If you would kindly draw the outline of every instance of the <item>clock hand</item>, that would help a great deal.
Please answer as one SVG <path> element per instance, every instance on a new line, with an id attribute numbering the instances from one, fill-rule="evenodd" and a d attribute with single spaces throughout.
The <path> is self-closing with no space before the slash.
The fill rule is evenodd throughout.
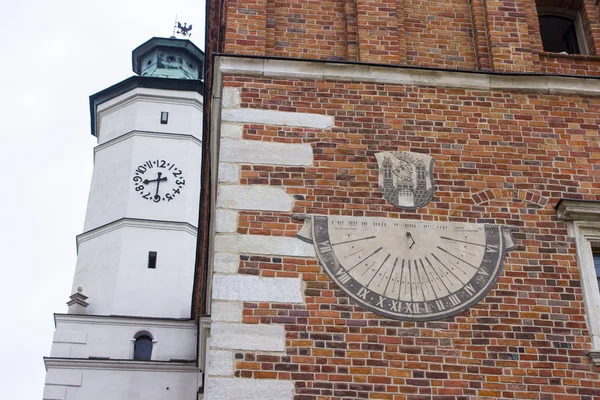
<path id="1" fill-rule="evenodd" d="M 158 173 L 158 177 L 159 178 L 150 180 L 146 179 L 142 182 L 144 185 L 148 185 L 147 184 L 152 182 L 167 181 L 167 177 L 162 177 L 161 179 L 161 172 Z"/>
<path id="2" fill-rule="evenodd" d="M 158 172 L 158 176 L 156 180 L 157 183 L 155 196 L 153 197 L 156 199 L 161 197 L 158 194 L 160 183 L 162 179 L 161 178 L 162 173 L 160 172 Z M 163 179 L 166 180 L 166 178 Z"/>

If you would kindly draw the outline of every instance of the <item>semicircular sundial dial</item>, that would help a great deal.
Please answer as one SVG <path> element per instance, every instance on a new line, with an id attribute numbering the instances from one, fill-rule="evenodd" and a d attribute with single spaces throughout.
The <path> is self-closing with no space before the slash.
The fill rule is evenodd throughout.
<path id="1" fill-rule="evenodd" d="M 314 244 L 317 255 L 328 274 L 350 297 L 369 310 L 394 319 L 418 321 L 439 319 L 454 315 L 472 306 L 488 293 L 501 272 L 505 253 L 515 247 L 510 233 L 515 229 L 503 225 L 414 221 L 385 218 L 310 215 L 305 217 L 304 227 L 297 233 L 300 239 Z"/>

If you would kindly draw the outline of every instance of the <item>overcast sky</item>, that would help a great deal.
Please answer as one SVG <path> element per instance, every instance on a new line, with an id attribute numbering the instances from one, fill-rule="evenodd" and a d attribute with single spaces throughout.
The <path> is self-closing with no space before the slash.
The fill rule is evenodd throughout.
<path id="1" fill-rule="evenodd" d="M 42 357 L 49 354 L 54 330 L 53 312 L 65 313 L 76 261 L 75 236 L 82 232 L 92 169 L 94 138 L 90 133 L 88 96 L 131 76 L 131 50 L 154 36 L 169 37 L 176 17 L 194 26 L 191 39 L 200 48 L 204 48 L 204 0 L 157 1 L 153 0 L 54 1 L 25 0 L 4 2 L 0 19 L 0 173 L 3 189 L 0 195 L 0 261 L 0 303 L 2 320 L 0 327 L 0 399 L 41 400 L 45 373 Z"/>

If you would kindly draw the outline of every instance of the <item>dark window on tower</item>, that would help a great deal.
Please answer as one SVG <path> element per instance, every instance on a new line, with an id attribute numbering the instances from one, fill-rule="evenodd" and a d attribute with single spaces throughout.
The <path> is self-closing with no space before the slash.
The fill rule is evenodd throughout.
<path id="1" fill-rule="evenodd" d="M 539 24 L 541 37 L 544 51 L 557 53 L 580 54 L 587 54 L 580 15 L 577 11 L 557 8 L 538 8 Z"/>
<path id="2" fill-rule="evenodd" d="M 150 269 L 154 269 L 156 268 L 157 256 L 157 252 L 153 251 L 150 251 L 148 255 L 148 268 Z"/>
<path id="3" fill-rule="evenodd" d="M 152 338 L 146 335 L 144 335 L 136 338 L 134 346 L 134 360 L 151 360 L 151 358 L 153 343 Z"/>

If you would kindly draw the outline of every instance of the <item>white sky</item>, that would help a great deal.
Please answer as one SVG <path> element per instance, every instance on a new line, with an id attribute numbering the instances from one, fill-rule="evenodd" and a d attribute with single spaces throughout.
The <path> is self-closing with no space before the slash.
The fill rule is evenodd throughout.
<path id="1" fill-rule="evenodd" d="M 199 48 L 204 48 L 204 0 L 155 1 L 127 0 L 80 1 L 72 0 L 23 0 L 3 2 L 0 20 L 0 173 L 3 189 L 0 195 L 0 312 L 0 399 L 41 400 L 45 373 L 42 357 L 49 354 L 54 329 L 53 312 L 66 312 L 76 260 L 75 236 L 82 232 L 92 169 L 94 138 L 90 133 L 88 96 L 131 76 L 131 50 L 154 36 L 170 37 L 175 17 L 194 26 L 191 39 Z"/>

